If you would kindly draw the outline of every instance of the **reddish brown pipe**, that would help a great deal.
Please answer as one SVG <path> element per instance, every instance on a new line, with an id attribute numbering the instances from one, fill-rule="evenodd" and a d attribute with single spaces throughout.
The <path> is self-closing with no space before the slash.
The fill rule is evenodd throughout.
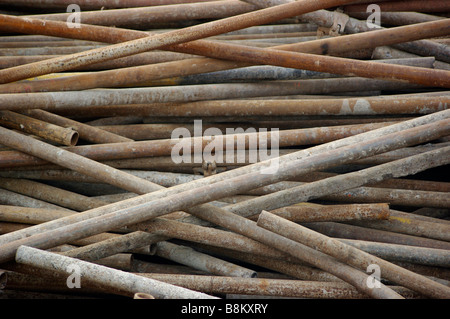
<path id="1" fill-rule="evenodd" d="M 81 23 L 100 25 L 121 27 L 125 26 L 130 28 L 143 29 L 147 28 L 152 25 L 163 23 L 187 20 L 206 19 L 221 19 L 250 12 L 256 10 L 256 6 L 237 0 L 222 0 L 218 1 L 206 1 L 195 3 L 183 3 L 175 5 L 145 6 L 134 8 L 113 9 L 107 10 L 86 11 L 81 8 L 79 17 Z M 25 17 L 57 21 L 70 21 L 70 17 L 73 13 L 63 13 L 32 15 L 25 16 Z"/>

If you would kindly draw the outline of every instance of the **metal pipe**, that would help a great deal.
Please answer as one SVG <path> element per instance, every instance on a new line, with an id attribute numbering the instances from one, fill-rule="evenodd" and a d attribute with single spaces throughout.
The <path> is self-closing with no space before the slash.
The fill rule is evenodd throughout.
<path id="1" fill-rule="evenodd" d="M 450 253 L 448 250 L 440 249 L 436 249 L 425 247 L 418 247 L 403 245 L 373 242 L 347 239 L 338 239 L 340 241 L 383 259 L 391 261 L 399 261 L 432 266 L 445 267 L 449 268 L 450 262 Z"/>
<path id="2" fill-rule="evenodd" d="M 82 211 L 92 209 L 107 204 L 97 199 L 85 196 L 59 188 L 34 181 L 28 180 L 18 179 L 0 178 L 0 182 L 1 188 L 38 199 L 77 211 Z"/>
<path id="3" fill-rule="evenodd" d="M 137 251 L 136 249 L 141 248 L 139 251 L 142 255 L 144 251 L 143 247 L 148 254 L 154 254 L 156 247 L 153 245 L 155 236 L 152 235 L 145 232 L 135 232 L 114 237 L 88 245 L 81 247 L 62 253 L 62 255 L 87 261 L 95 261 L 120 253 L 128 251 Z"/>
<path id="4" fill-rule="evenodd" d="M 79 91 L 51 92 L 2 94 L 0 102 L 0 109 L 7 109 L 13 111 L 33 108 L 54 111 L 77 107 L 80 111 L 84 108 L 91 106 L 162 103 L 175 102 L 179 103 L 213 99 L 233 99 L 267 96 L 279 96 L 303 94 L 323 94 L 356 91 L 355 85 L 359 89 L 363 87 L 368 90 L 396 90 L 417 88 L 417 86 L 406 83 L 393 83 L 388 81 L 350 77 L 348 78 L 299 80 L 287 81 L 272 81 L 252 83 L 234 83 L 201 85 L 131 88 L 113 89 L 103 89 Z"/>
<path id="5" fill-rule="evenodd" d="M 17 251 L 15 261 L 18 263 L 53 271 L 62 274 L 71 275 L 74 268 L 82 269 L 83 278 L 100 285 L 112 287 L 118 289 L 125 290 L 133 294 L 139 292 L 149 293 L 159 299 L 175 298 L 188 299 L 215 299 L 215 297 L 193 291 L 139 276 L 126 272 L 94 264 L 49 252 L 25 246 L 21 246 Z"/>
<path id="6" fill-rule="evenodd" d="M 288 206 L 273 210 L 270 212 L 276 215 L 295 222 L 307 222 L 330 221 L 340 221 L 365 220 L 383 220 L 389 218 L 390 213 L 388 204 L 355 204 L 351 205 L 324 205 L 320 206 L 302 205 L 296 205 Z"/>
<path id="7" fill-rule="evenodd" d="M 277 259 L 269 256 L 265 256 L 232 250 L 225 248 L 212 246 L 203 244 L 193 243 L 193 247 L 207 252 L 223 258 L 229 258 L 258 266 L 286 275 L 290 277 L 308 281 L 337 282 L 342 282 L 344 281 L 328 272 L 315 267 L 311 266 L 299 259 L 288 255 L 290 259 Z M 147 273 L 152 271 L 143 271 Z"/>
<path id="8" fill-rule="evenodd" d="M 439 249 L 450 249 L 450 243 L 428 238 L 420 237 L 392 232 L 345 224 L 341 223 L 327 222 L 319 222 L 317 223 L 304 223 L 304 226 L 331 237 L 371 241 L 404 245 L 415 246 Z"/>
<path id="9" fill-rule="evenodd" d="M 140 273 L 139 275 L 161 281 L 206 293 L 217 294 L 243 294 L 276 297 L 291 297 L 302 298 L 325 299 L 365 299 L 367 297 L 359 292 L 353 287 L 345 283 L 291 280 L 278 279 L 240 278 L 217 276 L 185 275 L 172 275 L 162 274 Z M 399 287 L 392 287 L 392 289 L 404 295 L 405 291 Z"/>
<path id="10" fill-rule="evenodd" d="M 45 121 L 64 127 L 70 127 L 78 132 L 80 138 L 84 139 L 86 141 L 96 143 L 107 143 L 130 142 L 134 140 L 100 129 L 102 128 L 89 125 L 64 117 L 48 112 L 44 110 L 35 109 L 31 109 L 24 111 L 25 114 L 43 121 Z"/>
<path id="11" fill-rule="evenodd" d="M 266 211 L 262 211 L 258 219 L 257 224 L 259 226 L 301 243 L 325 253 L 353 266 L 362 269 L 367 270 L 370 265 L 377 265 L 381 270 L 380 275 L 387 279 L 406 287 L 419 286 L 427 286 L 427 290 L 432 294 L 436 293 L 443 298 L 448 298 L 450 295 L 450 287 L 446 287 L 432 280 L 405 269 L 382 259 L 364 252 L 352 246 L 347 245 L 337 240 L 319 233 L 270 213 Z"/>
<path id="12" fill-rule="evenodd" d="M 10 191 L 0 188 L 0 203 L 8 205 L 28 207 L 37 208 L 51 209 L 56 210 L 70 212 L 75 212 L 72 210 L 40 200 L 27 196 L 23 195 Z"/>
<path id="13" fill-rule="evenodd" d="M 128 27 L 138 29 L 144 29 L 156 24 L 186 20 L 207 19 L 222 19 L 250 12 L 255 10 L 255 6 L 235 0 L 224 0 L 222 1 L 207 1 L 195 3 L 182 3 L 174 5 L 144 6 L 136 8 L 129 8 L 102 10 L 88 11 L 84 10 L 80 12 L 80 20 L 86 24 L 92 24 L 121 27 Z M 36 18 L 46 20 L 67 21 L 70 17 L 71 13 L 54 13 L 52 14 L 46 14 L 28 15 L 27 18 Z"/>
<path id="14" fill-rule="evenodd" d="M 73 146 L 77 144 L 79 136 L 78 132 L 71 128 L 66 128 L 39 120 L 13 112 L 6 110 L 0 110 L 0 124 L 6 127 L 12 128 L 36 135 L 59 144 L 69 146 Z"/>
<path id="15" fill-rule="evenodd" d="M 273 116 L 319 116 L 325 115 L 345 116 L 349 115 L 360 116 L 368 115 L 421 114 L 427 114 L 448 108 L 450 97 L 445 96 L 433 97 L 417 97 L 413 96 L 407 97 L 374 97 L 322 99 L 312 99 L 304 100 L 300 99 L 286 100 L 259 99 L 253 100 L 213 100 L 163 105 L 142 105 L 142 107 L 134 106 L 112 106 L 105 109 L 104 113 L 122 109 L 135 114 L 136 110 L 141 116 L 161 116 L 165 117 L 184 116 L 194 117 L 207 116 L 238 116 L 242 117 L 253 116 L 267 116 L 268 112 Z M 116 126 L 111 126 L 107 129 L 115 130 Z"/>
<path id="16" fill-rule="evenodd" d="M 189 266 L 195 269 L 203 271 L 207 273 L 224 276 L 228 276 L 244 278 L 254 278 L 257 274 L 255 271 L 221 259 L 199 252 L 188 246 L 177 245 L 166 241 L 161 241 L 156 244 L 155 255 L 174 261 L 181 264 Z"/>

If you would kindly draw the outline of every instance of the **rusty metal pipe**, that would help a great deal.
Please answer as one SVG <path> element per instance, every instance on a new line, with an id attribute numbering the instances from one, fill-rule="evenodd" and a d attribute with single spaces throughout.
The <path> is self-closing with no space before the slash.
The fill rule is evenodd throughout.
<path id="1" fill-rule="evenodd" d="M 189 102 L 202 100 L 258 97 L 265 96 L 279 96 L 303 94 L 323 94 L 356 91 L 355 85 L 359 88 L 363 87 L 368 90 L 396 90 L 416 88 L 418 86 L 405 83 L 400 83 L 381 80 L 352 77 L 342 78 L 320 79 L 285 81 L 271 81 L 255 83 L 236 83 L 180 86 L 152 87 L 112 89 L 103 89 L 79 91 L 50 92 L 2 94 L 0 101 L 0 110 L 6 109 L 11 111 L 24 110 L 32 108 L 54 111 L 76 107 L 80 109 L 92 106 L 157 103 L 178 102 Z"/>
<path id="2" fill-rule="evenodd" d="M 0 184 L 1 188 L 47 202 L 77 211 L 82 211 L 91 209 L 105 205 L 105 203 L 99 200 L 59 188 L 34 181 L 28 180 L 18 179 L 0 178 Z"/>
<path id="3" fill-rule="evenodd" d="M 382 220 L 390 217 L 389 205 L 385 204 L 354 204 L 352 205 L 325 205 L 321 206 L 301 205 L 294 205 L 272 210 L 271 213 L 289 220 L 296 222 L 307 222 L 330 221 L 340 221 L 365 220 Z"/>
<path id="4" fill-rule="evenodd" d="M 450 249 L 450 243 L 428 238 L 414 236 L 405 234 L 401 234 L 393 232 L 374 229 L 341 223 L 327 222 L 318 222 L 316 223 L 305 223 L 302 225 L 328 236 L 336 238 L 341 238 L 368 241 L 405 245 L 448 250 Z"/>
<path id="5" fill-rule="evenodd" d="M 27 64 L 27 67 L 21 66 L 0 70 L 1 83 L 6 83 L 40 75 L 71 69 L 82 66 L 113 59 L 164 47 L 165 46 L 187 42 L 244 28 L 259 24 L 264 24 L 326 7 L 348 3 L 348 1 L 329 0 L 318 3 L 312 3 L 308 1 L 301 1 L 272 8 L 264 9 L 249 13 L 210 22 L 199 25 L 155 35 L 109 46 L 103 48 L 70 55 L 59 58 L 51 59 L 35 63 Z"/>
<path id="6" fill-rule="evenodd" d="M 244 278 L 253 278 L 258 274 L 253 270 L 247 268 L 197 251 L 190 247 L 175 244 L 165 241 L 161 241 L 156 244 L 155 255 L 162 257 L 207 273 L 224 276 L 228 276 Z"/>
<path id="7" fill-rule="evenodd" d="M 24 115 L 6 110 L 0 110 L 0 123 L 1 125 L 19 130 L 39 136 L 45 139 L 62 145 L 73 146 L 77 144 L 79 136 L 79 133 L 75 130 L 71 128 L 67 128 L 63 127 L 40 120 L 35 119 Z"/>
<path id="8" fill-rule="evenodd" d="M 364 299 L 368 297 L 359 292 L 353 287 L 345 283 L 291 280 L 280 279 L 240 278 L 217 276 L 185 275 L 176 275 L 142 273 L 138 274 L 146 278 L 151 278 L 176 285 L 210 294 L 241 294 L 276 297 L 291 297 L 302 298 L 325 299 Z M 402 295 L 406 292 L 400 287 L 391 287 Z"/>
<path id="9" fill-rule="evenodd" d="M 215 100 L 163 105 L 142 105 L 142 107 L 126 106 L 112 106 L 105 109 L 105 114 L 121 108 L 125 110 L 130 108 L 133 113 L 140 110 L 139 114 L 143 116 L 165 116 L 169 117 L 180 116 L 198 117 L 203 116 L 266 116 L 269 111 L 271 115 L 288 116 L 304 116 L 329 115 L 343 116 L 352 115 L 358 116 L 378 114 L 383 115 L 406 114 L 426 114 L 448 108 L 450 97 L 445 96 L 433 97 L 387 97 L 378 97 L 322 99 L 313 99 L 303 100 L 299 99 L 285 100 L 258 99 L 254 100 Z M 117 126 L 111 126 L 107 128 L 113 130 Z"/>
<path id="10" fill-rule="evenodd" d="M 209 1 L 166 5 L 152 6 L 143 6 L 136 8 L 128 8 L 88 11 L 84 10 L 80 12 L 80 20 L 85 24 L 91 24 L 122 27 L 124 26 L 137 29 L 144 29 L 156 24 L 185 20 L 208 19 L 222 19 L 241 14 L 247 13 L 256 10 L 255 6 L 235 0 L 224 0 L 220 1 Z M 67 21 L 70 17 L 71 13 L 55 13 L 51 14 L 41 14 L 29 15 L 25 17 L 57 21 Z"/>
<path id="11" fill-rule="evenodd" d="M 69 212 L 74 212 L 73 210 L 53 204 L 37 199 L 27 196 L 10 191 L 0 188 L 0 203 L 4 205 L 20 206 L 25 207 L 37 208 L 50 209 Z"/>
<path id="12" fill-rule="evenodd" d="M 34 118 L 54 124 L 63 127 L 69 127 L 73 129 L 78 133 L 79 137 L 87 141 L 95 143 L 109 143 L 126 142 L 130 142 L 134 140 L 100 129 L 102 128 L 89 125 L 67 118 L 48 112 L 44 110 L 34 109 L 24 111 L 24 113 Z"/>
<path id="13" fill-rule="evenodd" d="M 143 254 L 145 249 L 145 254 L 152 255 L 155 253 L 154 236 L 145 232 L 132 232 L 134 233 L 124 234 L 120 236 L 116 236 L 105 240 L 96 242 L 85 246 L 76 248 L 66 252 L 63 252 L 62 255 L 87 261 L 91 261 L 93 262 L 122 252 L 133 251 Z M 140 251 L 136 250 L 140 248 Z"/>
<path id="14" fill-rule="evenodd" d="M 367 270 L 370 265 L 378 265 L 381 270 L 381 275 L 385 278 L 409 288 L 416 286 L 427 286 L 427 290 L 432 294 L 436 293 L 441 295 L 441 299 L 450 297 L 450 288 L 443 285 L 439 284 L 434 281 L 367 253 L 332 238 L 311 230 L 305 227 L 263 210 L 258 218 L 257 225 L 264 228 L 287 237 L 297 242 L 299 242 L 325 253 L 353 266 L 362 269 Z"/>
<path id="15" fill-rule="evenodd" d="M 120 289 L 127 290 L 131 293 L 143 292 L 148 293 L 160 299 L 172 298 L 191 299 L 189 298 L 200 299 L 210 299 L 214 297 L 201 293 L 167 284 L 139 276 L 134 275 L 130 273 L 83 261 L 30 247 L 23 246 L 17 251 L 16 258 L 16 262 L 27 265 L 57 272 L 61 274 L 72 275 L 71 269 L 67 270 L 70 265 L 80 267 L 77 269 L 83 269 L 83 278 L 96 283 Z M 110 280 L 114 277 L 114 281 Z"/>

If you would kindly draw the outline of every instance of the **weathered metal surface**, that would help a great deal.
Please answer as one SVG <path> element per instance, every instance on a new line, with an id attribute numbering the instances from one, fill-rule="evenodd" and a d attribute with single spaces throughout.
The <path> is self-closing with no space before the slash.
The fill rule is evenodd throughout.
<path id="1" fill-rule="evenodd" d="M 40 120 L 35 119 L 24 115 L 6 110 L 2 110 L 0 113 L 0 122 L 3 126 L 13 128 L 28 133 L 36 135 L 53 142 L 68 146 L 73 146 L 77 144 L 79 136 L 79 133 L 75 130 L 69 127 L 67 128 L 56 125 Z"/>

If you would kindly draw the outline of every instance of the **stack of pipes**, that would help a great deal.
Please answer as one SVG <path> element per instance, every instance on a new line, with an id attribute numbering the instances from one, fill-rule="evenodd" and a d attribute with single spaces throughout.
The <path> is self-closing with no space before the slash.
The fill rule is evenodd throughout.
<path id="1" fill-rule="evenodd" d="M 450 183 L 446 170 L 450 161 L 450 46 L 450 6 L 447 1 L 283 0 L 120 0 L 116 1 L 5 0 L 0 3 L 0 299 L 48 298 L 223 299 L 265 298 L 278 299 L 393 299 L 450 298 Z"/>

